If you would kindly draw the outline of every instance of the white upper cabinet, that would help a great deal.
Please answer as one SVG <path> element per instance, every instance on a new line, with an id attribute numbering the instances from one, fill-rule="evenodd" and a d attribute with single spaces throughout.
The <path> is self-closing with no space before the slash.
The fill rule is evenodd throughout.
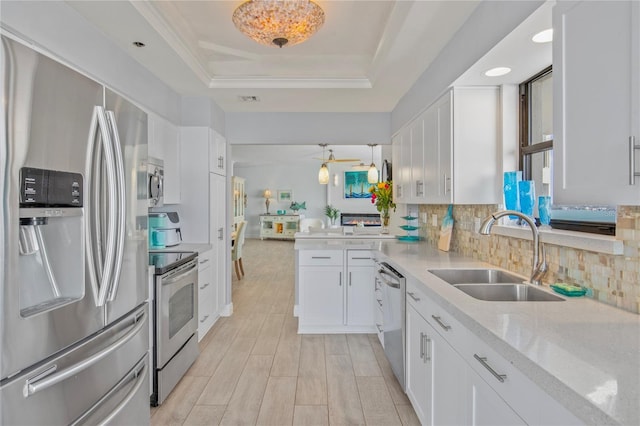
<path id="1" fill-rule="evenodd" d="M 148 117 L 148 156 L 163 160 L 164 164 L 164 204 L 179 204 L 181 200 L 180 180 L 181 176 L 180 149 L 180 142 L 179 127 L 161 117 L 149 112 Z"/>
<path id="2" fill-rule="evenodd" d="M 411 137 L 411 166 L 410 170 L 411 174 L 410 185 L 410 198 L 409 202 L 416 204 L 425 202 L 425 183 L 424 172 L 425 168 L 424 145 L 424 119 L 422 115 L 412 123 L 409 129 Z"/>
<path id="3" fill-rule="evenodd" d="M 630 145 L 634 136 L 636 145 L 640 143 L 640 4 L 636 1 L 565 1 L 557 3 L 553 11 L 554 39 L 553 43 L 554 107 L 554 204 L 615 204 L 640 205 L 640 177 L 635 177 L 635 183 L 630 182 L 631 174 L 640 172 L 640 160 L 636 158 L 635 164 L 631 163 Z M 635 150 L 635 156 L 640 158 L 640 150 Z"/>
<path id="4" fill-rule="evenodd" d="M 402 149 L 394 151 L 394 161 L 398 164 L 399 176 L 403 194 L 395 200 L 402 203 L 433 204 L 492 204 L 501 202 L 501 164 L 499 123 L 500 103 L 499 88 L 495 87 L 453 88 L 407 125 L 394 137 L 394 147 L 398 143 Z"/>
<path id="5" fill-rule="evenodd" d="M 210 140 L 211 144 L 209 152 L 209 162 L 210 172 L 224 176 L 226 175 L 226 139 L 215 131 L 210 129 Z"/>

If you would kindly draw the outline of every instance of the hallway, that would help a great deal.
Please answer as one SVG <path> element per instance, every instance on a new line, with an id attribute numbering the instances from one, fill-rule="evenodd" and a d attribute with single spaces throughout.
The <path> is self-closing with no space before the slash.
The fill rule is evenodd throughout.
<path id="1" fill-rule="evenodd" d="M 246 239 L 243 255 L 246 276 L 239 282 L 232 276 L 234 315 L 220 318 L 200 343 L 200 356 L 163 405 L 152 410 L 152 425 L 344 425 L 419 425 L 418 420 L 406 396 L 399 387 L 375 335 L 297 335 L 297 318 L 293 317 L 295 271 L 293 242 Z"/>

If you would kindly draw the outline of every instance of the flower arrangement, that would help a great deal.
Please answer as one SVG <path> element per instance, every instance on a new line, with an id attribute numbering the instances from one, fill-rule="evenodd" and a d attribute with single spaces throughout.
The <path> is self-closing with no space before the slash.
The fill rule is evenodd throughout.
<path id="1" fill-rule="evenodd" d="M 369 191 L 372 195 L 371 202 L 376 205 L 377 210 L 381 213 L 383 221 L 383 226 L 388 226 L 389 218 L 390 218 L 389 211 L 392 208 L 394 212 L 397 206 L 393 201 L 392 181 L 380 182 L 371 186 Z"/>
<path id="2" fill-rule="evenodd" d="M 325 208 L 325 214 L 330 220 L 332 225 L 335 224 L 335 220 L 337 219 L 339 214 L 339 210 L 331 205 L 327 205 Z"/>

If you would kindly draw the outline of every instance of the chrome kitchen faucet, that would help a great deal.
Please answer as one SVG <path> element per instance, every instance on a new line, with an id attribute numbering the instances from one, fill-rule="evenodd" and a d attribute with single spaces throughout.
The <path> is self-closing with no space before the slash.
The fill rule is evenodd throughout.
<path id="1" fill-rule="evenodd" d="M 517 216 L 527 223 L 531 229 L 533 236 L 533 251 L 532 270 L 530 278 L 530 283 L 537 285 L 541 285 L 541 280 L 547 270 L 544 246 L 540 240 L 539 233 L 534 221 L 528 216 L 520 212 L 512 210 L 506 210 L 493 213 L 484 219 L 480 227 L 479 234 L 489 235 L 495 221 L 507 215 L 513 215 Z"/>

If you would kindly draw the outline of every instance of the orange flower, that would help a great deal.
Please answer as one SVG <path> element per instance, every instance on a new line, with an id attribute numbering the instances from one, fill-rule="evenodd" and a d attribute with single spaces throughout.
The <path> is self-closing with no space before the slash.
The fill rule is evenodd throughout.
<path id="1" fill-rule="evenodd" d="M 372 185 L 369 190 L 372 194 L 371 202 L 376 205 L 377 210 L 387 217 L 389 213 L 389 209 L 393 209 L 395 212 L 396 205 L 393 201 L 392 182 L 380 182 L 375 185 Z"/>

